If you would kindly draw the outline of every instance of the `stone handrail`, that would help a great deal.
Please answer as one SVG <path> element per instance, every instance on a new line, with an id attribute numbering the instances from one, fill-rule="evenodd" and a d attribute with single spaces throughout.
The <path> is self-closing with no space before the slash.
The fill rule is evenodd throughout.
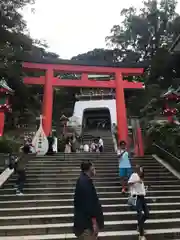
<path id="1" fill-rule="evenodd" d="M 14 168 L 12 169 L 11 169 L 8 167 L 6 167 L 4 171 L 0 174 L 0 187 L 4 186 L 3 185 L 9 178 L 13 173 L 14 172 Z M 19 159 L 17 158 L 16 158 L 15 162 Z"/>
<path id="2" fill-rule="evenodd" d="M 161 157 L 164 161 L 168 163 L 175 169 L 180 172 L 180 159 L 160 146 L 155 143 L 153 143 L 154 151 L 157 155 L 157 156 Z"/>
<path id="3" fill-rule="evenodd" d="M 112 133 L 112 136 L 114 147 L 115 152 L 117 152 L 117 143 L 116 138 L 114 133 Z"/>

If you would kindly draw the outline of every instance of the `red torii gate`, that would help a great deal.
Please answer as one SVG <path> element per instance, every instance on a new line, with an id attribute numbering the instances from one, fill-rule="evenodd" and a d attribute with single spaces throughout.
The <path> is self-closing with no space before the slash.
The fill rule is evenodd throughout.
<path id="1" fill-rule="evenodd" d="M 38 63 L 24 62 L 22 67 L 26 70 L 45 70 L 45 76 L 35 77 L 24 77 L 24 83 L 29 84 L 44 85 L 43 105 L 42 112 L 44 118 L 43 123 L 44 132 L 48 136 L 51 131 L 52 125 L 53 96 L 53 87 L 76 87 L 99 88 L 116 88 L 116 106 L 117 116 L 118 136 L 119 140 L 123 140 L 128 142 L 128 126 L 127 121 L 125 100 L 124 93 L 124 89 L 143 89 L 144 87 L 143 83 L 139 82 L 128 82 L 127 80 L 123 80 L 123 76 L 135 75 L 139 75 L 144 72 L 144 68 L 133 68 L 113 67 L 97 66 L 77 65 L 77 62 L 75 65 L 71 64 L 61 64 Z M 108 80 L 100 81 L 88 79 L 88 74 L 115 74 L 115 80 Z M 82 74 L 80 80 L 74 79 L 63 79 L 54 76 L 54 71 L 65 73 L 71 73 Z M 141 147 L 140 155 L 143 155 L 143 145 Z M 138 143 L 141 145 L 143 143 Z"/>

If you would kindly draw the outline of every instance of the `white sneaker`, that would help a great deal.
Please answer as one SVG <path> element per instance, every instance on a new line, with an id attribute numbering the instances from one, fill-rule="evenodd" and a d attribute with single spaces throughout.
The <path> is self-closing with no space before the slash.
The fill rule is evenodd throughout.
<path id="1" fill-rule="evenodd" d="M 137 232 L 139 232 L 139 227 L 137 225 Z M 145 235 L 147 233 L 145 229 L 144 232 Z"/>
<path id="2" fill-rule="evenodd" d="M 25 195 L 21 192 L 16 192 L 16 195 L 18 196 L 22 196 Z"/>
<path id="3" fill-rule="evenodd" d="M 139 240 L 147 240 L 145 236 L 139 236 Z"/>

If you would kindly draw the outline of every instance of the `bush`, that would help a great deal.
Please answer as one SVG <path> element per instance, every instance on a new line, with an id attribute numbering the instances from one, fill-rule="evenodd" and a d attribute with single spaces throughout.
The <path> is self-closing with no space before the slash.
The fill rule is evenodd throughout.
<path id="1" fill-rule="evenodd" d="M 7 153 L 14 152 L 14 153 L 19 151 L 20 145 L 20 143 L 16 141 L 14 140 L 16 139 L 9 138 L 5 136 L 1 137 L 0 138 L 0 153 Z"/>
<path id="2" fill-rule="evenodd" d="M 179 125 L 167 123 L 168 124 L 161 124 L 149 125 L 149 126 L 146 130 L 145 138 L 146 140 L 146 154 L 147 152 L 149 153 L 152 151 L 153 147 L 152 148 L 153 143 L 155 143 L 170 152 L 177 156 L 180 156 L 180 127 Z"/>

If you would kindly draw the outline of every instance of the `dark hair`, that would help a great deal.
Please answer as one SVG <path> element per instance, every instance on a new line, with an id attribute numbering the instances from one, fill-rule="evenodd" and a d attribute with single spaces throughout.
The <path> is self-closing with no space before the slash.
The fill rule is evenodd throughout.
<path id="1" fill-rule="evenodd" d="M 92 162 L 88 161 L 85 162 L 84 160 L 81 164 L 81 171 L 86 172 L 92 167 Z"/>
<path id="2" fill-rule="evenodd" d="M 137 171 L 137 173 L 140 169 L 140 165 L 136 164 L 138 165 L 135 165 L 135 171 Z"/>
<path id="3" fill-rule="evenodd" d="M 126 142 L 124 141 L 120 141 L 119 145 L 122 146 L 122 145 L 126 145 Z"/>
<path id="4" fill-rule="evenodd" d="M 22 148 L 23 153 L 28 154 L 30 153 L 30 146 L 26 144 L 27 145 L 23 145 L 25 146 Z"/>

